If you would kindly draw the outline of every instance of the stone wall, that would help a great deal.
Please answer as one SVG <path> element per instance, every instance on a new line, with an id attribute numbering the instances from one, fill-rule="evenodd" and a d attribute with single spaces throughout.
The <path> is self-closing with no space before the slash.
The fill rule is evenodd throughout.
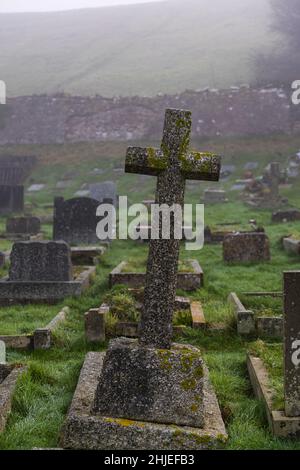
<path id="1" fill-rule="evenodd" d="M 63 95 L 47 95 L 10 98 L 7 103 L 0 127 L 0 145 L 13 144 L 37 144 L 89 141 L 124 141 L 160 138 L 162 129 L 162 121 L 165 108 L 173 107 L 193 110 L 193 135 L 200 137 L 265 135 L 275 133 L 290 133 L 293 129 L 292 109 L 289 96 L 280 88 L 257 89 L 244 86 L 234 87 L 228 90 L 216 90 L 188 91 L 182 94 L 173 96 L 163 95 L 152 98 L 140 97 L 123 98 L 83 97 Z"/>

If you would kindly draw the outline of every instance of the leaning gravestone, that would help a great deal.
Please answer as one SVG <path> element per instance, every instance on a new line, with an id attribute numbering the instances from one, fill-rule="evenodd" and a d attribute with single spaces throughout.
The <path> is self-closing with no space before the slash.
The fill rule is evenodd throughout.
<path id="1" fill-rule="evenodd" d="M 225 262 L 232 263 L 259 262 L 270 261 L 270 244 L 267 235 L 263 232 L 247 232 L 239 233 L 235 233 L 226 235 L 223 242 L 223 257 Z"/>
<path id="2" fill-rule="evenodd" d="M 82 394 L 81 387 L 89 388 L 85 366 L 65 428 L 64 443 L 65 447 L 103 449 L 199 449 L 217 446 L 227 438 L 215 396 L 208 384 L 208 376 L 199 350 L 191 346 L 172 344 L 172 323 L 175 301 L 180 241 L 174 237 L 175 219 L 171 218 L 171 238 L 167 240 L 161 237 L 161 220 L 159 224 L 159 238 L 150 242 L 143 310 L 138 341 L 122 338 L 111 341 L 103 363 L 102 372 L 96 371 L 97 377 L 91 381 L 97 384 L 93 408 L 93 414 L 88 419 L 77 401 Z M 171 206 L 176 203 L 183 207 L 186 179 L 218 181 L 220 170 L 220 158 L 214 155 L 188 151 L 191 128 L 191 112 L 167 109 L 161 149 L 139 148 L 128 148 L 125 170 L 130 173 L 140 173 L 157 176 L 156 203 Z M 90 372 L 95 376 L 95 365 L 91 356 Z M 75 413 L 82 412 L 83 422 Z M 210 420 L 214 420 L 214 427 L 209 424 Z"/>
<path id="3" fill-rule="evenodd" d="M 87 245 L 95 244 L 100 241 L 97 237 L 96 230 L 97 225 L 101 219 L 96 214 L 99 204 L 98 200 L 85 197 L 76 198 L 65 201 L 63 197 L 56 197 L 54 203 L 54 212 L 53 235 L 53 240 L 63 240 L 68 243 L 76 245 L 80 244 Z"/>
<path id="4" fill-rule="evenodd" d="M 285 401 L 285 415 L 289 417 L 300 417 L 300 314 L 300 271 L 284 272 L 284 379 Z"/>
<path id="5" fill-rule="evenodd" d="M 6 233 L 14 235 L 36 235 L 40 233 L 41 227 L 41 223 L 39 217 L 16 217 L 12 218 L 8 218 L 6 224 Z"/>

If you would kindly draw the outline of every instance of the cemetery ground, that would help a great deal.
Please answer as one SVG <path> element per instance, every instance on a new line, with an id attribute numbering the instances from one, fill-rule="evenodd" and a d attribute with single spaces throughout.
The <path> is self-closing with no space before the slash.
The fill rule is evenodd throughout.
<path id="1" fill-rule="evenodd" d="M 252 291 L 282 291 L 282 271 L 300 269 L 300 258 L 286 253 L 279 244 L 280 237 L 300 230 L 300 222 L 281 224 L 271 224 L 271 210 L 257 210 L 246 207 L 239 199 L 236 193 L 229 193 L 230 202 L 224 205 L 206 206 L 205 214 L 207 225 L 229 222 L 247 225 L 249 219 L 256 219 L 258 225 L 264 226 L 271 242 L 271 262 L 243 265 L 225 265 L 222 256 L 222 245 L 207 245 L 199 252 L 186 252 L 182 244 L 181 259 L 197 259 L 204 271 L 204 287 L 194 292 L 178 291 L 178 294 L 202 302 L 206 320 L 212 327 L 205 330 L 188 330 L 176 341 L 194 345 L 200 348 L 209 367 L 211 379 L 216 391 L 229 436 L 226 449 L 300 449 L 299 441 L 274 438 L 270 433 L 262 404 L 254 398 L 246 366 L 246 353 L 250 351 L 262 358 L 270 374 L 275 391 L 274 409 L 282 409 L 283 403 L 282 346 L 280 341 L 251 338 L 240 338 L 236 333 L 236 326 L 227 301 L 228 294 L 233 291 L 239 294 Z M 37 305 L 32 306 L 1 308 L 0 328 L 6 328 L 5 332 L 32 331 L 41 318 L 44 325 L 66 304 L 71 310 L 64 323 L 55 331 L 53 348 L 46 351 L 24 351 L 8 350 L 8 362 L 27 364 L 29 368 L 19 381 L 6 431 L 0 437 L 0 449 L 30 449 L 34 447 L 54 448 L 59 445 L 60 431 L 73 395 L 84 358 L 88 351 L 106 349 L 107 342 L 96 347 L 86 342 L 84 332 L 84 313 L 91 308 L 99 307 L 109 292 L 108 280 L 110 272 L 123 260 L 131 260 L 136 265 L 144 262 L 149 245 L 126 241 L 115 241 L 101 259 L 94 284 L 81 298 L 64 300 L 61 304 L 48 307 Z M 235 141 L 227 152 L 239 159 L 235 160 L 242 167 L 247 160 L 257 159 L 262 166 L 273 158 L 275 151 L 290 153 L 298 149 L 297 143 L 279 138 L 272 140 L 250 140 L 247 152 L 242 142 Z M 134 175 L 125 175 L 120 178 L 118 190 L 120 195 L 127 194 L 132 202 L 153 198 L 153 180 L 137 186 L 133 184 Z M 57 181 L 58 176 L 62 174 L 61 164 L 66 168 L 80 158 L 80 151 L 71 157 L 73 151 L 65 149 L 67 160 L 63 163 L 56 159 L 57 167 L 40 166 L 33 175 L 36 182 Z M 104 163 L 110 169 L 105 179 L 113 175 L 113 165 L 117 165 L 124 157 L 125 144 L 113 144 L 115 159 L 108 156 L 111 149 L 108 144 L 101 144 L 107 157 Z M 54 193 L 52 188 L 29 197 L 36 206 L 34 210 L 35 215 L 44 215 L 49 209 L 43 209 L 43 204 L 51 204 Z M 198 202 L 207 184 L 191 184 L 191 189 L 187 183 L 186 202 Z M 280 310 L 278 299 L 259 300 L 259 308 L 271 314 Z M 296 183 L 292 189 L 285 189 L 281 192 L 289 198 L 291 204 L 297 207 L 300 196 Z M 102 164 L 95 159 L 100 146 L 95 145 L 93 161 L 78 168 L 82 175 L 92 168 Z M 0 239 L 0 250 L 9 250 L 9 241 Z M 51 235 L 51 224 L 42 224 L 46 237 Z M 226 153 L 226 143 L 221 143 L 219 153 Z M 74 190 L 79 189 L 80 176 L 76 176 Z M 43 148 L 54 157 L 59 152 Z M 3 217 L 0 221 L 1 231 L 4 226 Z M 220 183 L 225 187 L 233 182 Z M 68 189 L 62 196 L 69 197 Z"/>

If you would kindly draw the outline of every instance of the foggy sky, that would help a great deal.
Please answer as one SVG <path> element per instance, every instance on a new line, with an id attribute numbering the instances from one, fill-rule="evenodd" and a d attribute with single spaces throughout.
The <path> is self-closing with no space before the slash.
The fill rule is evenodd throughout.
<path id="1" fill-rule="evenodd" d="M 42 0 L 0 0 L 0 13 L 9 12 L 15 12 L 52 11 L 67 10 L 81 8 L 99 7 L 104 6 L 125 5 L 123 4 L 141 3 L 163 1 L 161 0 Z"/>

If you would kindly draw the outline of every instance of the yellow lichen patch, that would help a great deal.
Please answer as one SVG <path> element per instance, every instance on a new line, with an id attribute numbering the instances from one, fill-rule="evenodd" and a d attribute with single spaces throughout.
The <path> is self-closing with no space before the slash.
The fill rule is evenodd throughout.
<path id="1" fill-rule="evenodd" d="M 139 422 L 125 419 L 113 418 L 105 418 L 105 421 L 114 424 L 116 424 L 123 427 L 136 426 L 140 427 L 144 427 L 146 425 L 143 423 Z"/>

